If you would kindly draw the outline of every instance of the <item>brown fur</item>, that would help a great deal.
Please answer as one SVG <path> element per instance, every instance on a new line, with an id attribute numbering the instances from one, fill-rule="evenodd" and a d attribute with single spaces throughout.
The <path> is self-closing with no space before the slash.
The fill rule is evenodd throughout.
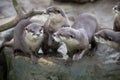
<path id="1" fill-rule="evenodd" d="M 120 32 L 116 32 L 111 29 L 105 29 L 98 31 L 95 35 L 96 37 L 100 37 L 106 40 L 115 42 L 119 44 L 120 44 Z"/>
<path id="2" fill-rule="evenodd" d="M 80 59 L 82 55 L 81 54 L 85 54 L 84 53 L 89 47 L 89 43 L 93 46 L 91 47 L 95 47 L 94 41 L 93 38 L 95 32 L 98 31 L 98 23 L 95 17 L 89 14 L 87 14 L 83 13 L 85 14 L 80 14 L 75 21 L 72 27 L 73 28 L 68 27 L 62 28 L 58 30 L 55 34 L 56 37 L 57 35 L 60 39 L 60 36 L 64 37 L 67 39 L 62 39 L 62 41 L 66 43 L 68 51 L 68 55 L 71 55 L 72 52 L 72 55 L 76 53 L 79 53 L 79 51 L 83 51 L 81 53 L 80 55 L 76 55 L 75 58 L 75 59 L 79 60 Z M 68 42 L 71 41 L 73 42 Z"/>
<path id="3" fill-rule="evenodd" d="M 36 62 L 36 59 L 35 61 L 36 57 L 34 55 L 37 53 L 41 45 L 43 36 L 39 36 L 43 33 L 41 31 L 42 29 L 43 31 L 42 26 L 44 26 L 36 23 L 33 23 L 27 19 L 23 20 L 22 20 L 15 26 L 14 31 L 14 37 L 10 42 L 6 42 L 2 45 L 5 47 L 5 46 L 9 46 L 14 48 L 14 53 L 17 53 L 19 51 L 23 53 L 25 54 L 23 55 L 30 55 L 32 59 L 33 62 Z"/>
<path id="4" fill-rule="evenodd" d="M 118 2 L 113 9 L 115 13 L 115 18 L 113 26 L 113 30 L 116 31 L 120 31 L 120 2 Z"/>
<path id="5" fill-rule="evenodd" d="M 35 56 L 34 56 L 38 51 L 40 49 L 41 41 L 42 43 L 43 34 L 42 36 L 40 35 L 44 33 L 40 32 L 43 30 L 42 27 L 43 25 L 38 24 L 36 23 L 32 23 L 28 20 L 23 20 L 19 22 L 15 28 L 14 33 L 14 49 L 17 50 L 21 50 L 23 52 L 27 54 L 31 54 L 30 55 L 33 61 L 35 61 Z"/>
<path id="6" fill-rule="evenodd" d="M 47 9 L 46 11 L 49 15 L 49 17 L 47 21 L 44 26 L 45 29 L 44 30 L 45 37 L 44 40 L 42 47 L 42 49 L 45 55 L 46 54 L 52 52 L 52 53 L 56 53 L 59 43 L 55 42 L 53 38 L 52 37 L 53 33 L 55 32 L 62 27 L 66 27 L 70 26 L 69 21 L 63 9 L 59 7 L 55 6 L 53 6 L 48 8 Z"/>
<path id="7" fill-rule="evenodd" d="M 104 29 L 102 30 L 101 30 L 95 34 L 95 38 L 99 39 L 96 41 L 98 42 L 102 43 L 106 44 L 111 47 L 118 51 L 120 51 L 120 32 L 117 32 L 110 29 Z M 100 40 L 100 38 L 104 39 L 104 42 L 102 39 L 102 42 Z M 118 59 L 118 64 L 119 62 L 119 60 L 120 56 Z"/>

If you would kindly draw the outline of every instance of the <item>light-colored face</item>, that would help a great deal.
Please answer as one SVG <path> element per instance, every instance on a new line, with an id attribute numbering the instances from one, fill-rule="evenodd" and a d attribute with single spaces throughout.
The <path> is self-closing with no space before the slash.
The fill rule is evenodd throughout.
<path id="1" fill-rule="evenodd" d="M 38 41 L 42 39 L 43 37 L 43 30 L 42 26 L 36 23 L 33 23 L 27 26 L 25 31 L 26 37 L 28 40 L 33 41 L 37 41 L 38 39 Z"/>
<path id="2" fill-rule="evenodd" d="M 113 11 L 114 11 L 116 15 L 120 14 L 120 3 L 118 3 L 113 7 Z"/>
<path id="3" fill-rule="evenodd" d="M 59 30 L 55 33 L 54 32 L 53 39 L 57 42 L 62 42 L 66 43 L 66 45 L 70 47 L 74 46 L 75 48 L 75 46 L 80 44 L 80 43 L 75 37 L 74 31 L 73 33 L 72 33 L 70 28 L 62 28 Z"/>
<path id="4" fill-rule="evenodd" d="M 49 17 L 49 24 L 50 28 L 51 28 L 55 31 L 56 31 L 60 28 L 65 24 L 67 24 L 64 22 L 66 22 L 64 17 L 60 14 L 51 13 Z"/>
<path id="5" fill-rule="evenodd" d="M 66 28 L 62 28 L 60 29 L 52 35 L 56 42 L 57 41 L 58 42 L 68 40 L 68 39 L 72 39 L 73 38 L 74 40 L 74 34 L 71 33 L 71 29 L 68 27 L 64 27 Z"/>
<path id="6" fill-rule="evenodd" d="M 120 50 L 120 45 L 118 43 L 111 41 L 103 39 L 105 38 L 99 37 L 94 36 L 96 42 L 108 45 L 108 46 L 118 49 L 119 48 Z"/>
<path id="7" fill-rule="evenodd" d="M 96 33 L 94 37 L 95 41 L 99 43 L 105 44 L 113 48 L 118 49 L 119 48 L 120 50 L 120 45 L 114 41 L 115 37 L 114 34 L 116 33 L 112 33 L 115 31 L 109 30 L 105 29 L 107 30 L 102 30 Z"/>

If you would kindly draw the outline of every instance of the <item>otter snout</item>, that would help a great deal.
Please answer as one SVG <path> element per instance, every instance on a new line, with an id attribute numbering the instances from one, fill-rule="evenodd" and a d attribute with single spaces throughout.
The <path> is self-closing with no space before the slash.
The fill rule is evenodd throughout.
<path id="1" fill-rule="evenodd" d="M 40 36 L 40 33 L 36 33 L 37 36 Z"/>
<path id="2" fill-rule="evenodd" d="M 43 31 L 39 31 L 34 34 L 38 37 L 41 36 L 43 36 Z"/>
<path id="3" fill-rule="evenodd" d="M 54 33 L 52 36 L 52 37 L 56 42 L 60 42 L 61 41 L 60 38 L 57 33 Z"/>

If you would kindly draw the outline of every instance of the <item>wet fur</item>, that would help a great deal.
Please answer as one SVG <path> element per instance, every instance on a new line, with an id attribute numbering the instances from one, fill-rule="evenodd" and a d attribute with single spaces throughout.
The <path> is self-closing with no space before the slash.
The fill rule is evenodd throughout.
<path id="1" fill-rule="evenodd" d="M 115 48 L 115 46 L 120 46 L 120 32 L 117 32 L 111 29 L 105 29 L 98 31 L 95 35 L 95 37 L 99 39 L 99 38 L 103 38 L 105 40 L 105 44 L 108 44 L 110 46 L 116 49 L 118 48 L 120 47 L 117 47 Z"/>
<path id="2" fill-rule="evenodd" d="M 113 8 L 113 10 L 115 14 L 115 18 L 113 26 L 113 30 L 116 31 L 120 31 L 120 2 L 118 2 Z"/>
<path id="3" fill-rule="evenodd" d="M 42 44 L 42 49 L 44 53 L 45 54 L 52 53 L 56 53 L 57 51 L 57 50 L 59 43 L 55 42 L 53 38 L 52 37 L 53 33 L 55 32 L 62 27 L 66 27 L 70 26 L 69 21 L 63 9 L 57 6 L 53 6 L 48 8 L 47 7 L 46 11 L 49 15 L 49 17 L 47 21 L 44 26 L 45 30 L 44 28 L 44 35 L 45 33 L 44 39 L 43 46 Z"/>
<path id="4" fill-rule="evenodd" d="M 91 44 L 93 49 L 94 47 L 95 49 L 95 44 L 94 39 L 93 37 L 95 32 L 98 31 L 99 28 L 98 23 L 95 17 L 89 14 L 83 13 L 85 14 L 80 14 L 77 18 L 72 26 L 73 27 L 68 27 L 62 28 L 55 33 L 55 35 L 59 37 L 61 40 L 62 41 L 66 43 L 68 50 L 68 55 L 72 56 L 76 53 L 80 54 L 81 51 L 86 52 L 83 50 L 87 50 L 85 49 L 89 48 L 89 44 Z M 69 42 L 69 40 L 71 40 L 72 38 L 72 42 Z M 65 38 L 62 39 L 62 37 L 63 37 Z M 61 36 L 61 39 L 60 37 Z"/>
<path id="5" fill-rule="evenodd" d="M 37 54 L 38 51 L 41 45 L 42 41 L 43 35 L 40 35 L 44 33 L 40 32 L 43 30 L 41 25 L 36 23 L 31 23 L 29 20 L 25 19 L 27 20 L 23 20 L 18 23 L 14 30 L 14 49 L 15 51 L 20 50 L 25 54 L 29 54 L 34 62 L 34 60 L 35 56 L 33 55 Z"/>
<path id="6" fill-rule="evenodd" d="M 24 56 L 25 55 L 31 56 L 33 62 L 37 62 L 35 60 L 36 56 L 35 58 L 35 53 L 36 55 L 41 45 L 43 37 L 43 31 L 42 33 L 43 28 L 41 27 L 44 26 L 37 23 L 33 23 L 30 21 L 28 20 L 30 19 L 25 19 L 23 20 L 22 20 L 15 26 L 14 31 L 14 36 L 12 40 L 8 42 L 5 42 L 1 48 L 2 49 L 7 46 L 8 47 L 13 47 L 14 51 L 14 55 L 15 54 L 19 52 L 22 52 Z"/>

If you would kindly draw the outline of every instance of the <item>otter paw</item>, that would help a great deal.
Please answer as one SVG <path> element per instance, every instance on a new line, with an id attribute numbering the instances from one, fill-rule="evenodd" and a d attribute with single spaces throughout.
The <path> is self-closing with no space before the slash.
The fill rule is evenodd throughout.
<path id="1" fill-rule="evenodd" d="M 73 56 L 73 60 L 76 61 L 80 60 L 83 56 L 83 54 L 76 54 Z"/>
<path id="2" fill-rule="evenodd" d="M 32 55 L 31 56 L 32 61 L 34 64 L 38 64 L 37 63 L 38 60 L 36 56 Z"/>

